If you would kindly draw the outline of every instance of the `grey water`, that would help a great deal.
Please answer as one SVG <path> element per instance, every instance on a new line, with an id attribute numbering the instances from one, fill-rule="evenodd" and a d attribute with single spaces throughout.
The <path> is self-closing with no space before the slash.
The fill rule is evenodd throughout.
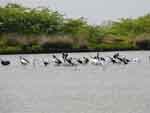
<path id="1" fill-rule="evenodd" d="M 44 67 L 40 60 L 44 58 L 51 59 L 51 54 L 29 55 L 21 55 L 29 59 L 37 58 L 36 65 L 21 66 L 18 59 L 20 55 L 5 55 L 1 55 L 0 58 L 7 59 L 11 61 L 11 66 L 0 66 L 0 113 L 149 113 L 150 109 L 150 63 L 148 57 L 150 55 L 150 51 L 135 51 L 133 52 L 120 52 L 120 54 L 125 55 L 130 58 L 137 57 L 141 59 L 141 63 L 134 63 L 126 65 L 108 65 L 104 67 L 99 66 L 89 65 L 73 67 L 55 66 L 52 64 L 46 67 Z M 69 55 L 74 57 L 89 56 L 95 55 L 97 53 L 73 53 Z M 109 56 L 114 54 L 116 52 L 104 52 L 99 55 L 105 56 Z"/>

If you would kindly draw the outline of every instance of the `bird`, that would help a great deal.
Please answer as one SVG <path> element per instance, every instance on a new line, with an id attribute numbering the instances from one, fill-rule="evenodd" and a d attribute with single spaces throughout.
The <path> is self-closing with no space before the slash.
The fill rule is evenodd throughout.
<path id="1" fill-rule="evenodd" d="M 89 63 L 89 59 L 85 57 L 83 57 L 84 61 L 83 60 L 84 64 L 88 64 Z"/>
<path id="2" fill-rule="evenodd" d="M 75 61 L 72 60 L 77 59 L 75 58 L 69 57 L 68 53 L 62 53 L 62 58 L 64 61 L 64 65 L 68 65 L 68 64 L 72 66 L 73 66 L 77 65 L 77 61 L 79 63 L 83 62 L 82 61 L 78 59 Z"/>
<path id="3" fill-rule="evenodd" d="M 1 65 L 5 66 L 10 65 L 10 61 L 8 60 L 4 60 L 0 59 L 1 61 Z"/>
<path id="4" fill-rule="evenodd" d="M 45 61 L 42 63 L 46 66 L 50 63 L 46 61 Z"/>
<path id="5" fill-rule="evenodd" d="M 50 62 L 43 59 L 43 62 L 44 66 L 48 66 L 50 63 Z"/>
<path id="6" fill-rule="evenodd" d="M 99 58 L 95 57 L 91 57 L 90 60 L 91 64 L 98 65 L 104 65 L 104 64 Z"/>
<path id="7" fill-rule="evenodd" d="M 20 57 L 20 62 L 22 65 L 26 65 L 31 63 L 26 59 L 24 57 L 20 56 L 19 59 Z"/>
<path id="8" fill-rule="evenodd" d="M 114 58 L 117 59 L 124 64 L 128 64 L 130 61 L 130 60 L 124 57 L 122 58 L 118 56 Z"/>
<path id="9" fill-rule="evenodd" d="M 65 59 L 67 63 L 73 65 L 71 66 L 77 65 L 72 61 L 72 57 L 67 58 Z"/>
<path id="10" fill-rule="evenodd" d="M 119 53 L 115 53 L 113 56 L 113 58 L 115 58 L 119 57 L 120 54 Z"/>
<path id="11" fill-rule="evenodd" d="M 57 55 L 52 55 L 53 59 L 53 62 L 58 65 L 62 64 L 62 61 L 55 56 Z"/>
<path id="12" fill-rule="evenodd" d="M 83 64 L 83 61 L 79 58 L 75 60 L 80 64 Z"/>
<path id="13" fill-rule="evenodd" d="M 100 60 L 105 61 L 105 58 L 103 57 L 99 57 Z"/>
<path id="14" fill-rule="evenodd" d="M 113 55 L 113 58 L 118 60 L 124 64 L 127 64 L 131 61 L 128 59 L 124 57 L 126 56 L 121 57 L 119 53 L 117 53 Z"/>
<path id="15" fill-rule="evenodd" d="M 113 64 L 118 64 L 120 62 L 118 62 L 112 57 L 108 56 L 108 57 Z"/>
<path id="16" fill-rule="evenodd" d="M 68 53 L 62 53 L 62 58 L 64 61 L 65 63 L 68 56 Z"/>

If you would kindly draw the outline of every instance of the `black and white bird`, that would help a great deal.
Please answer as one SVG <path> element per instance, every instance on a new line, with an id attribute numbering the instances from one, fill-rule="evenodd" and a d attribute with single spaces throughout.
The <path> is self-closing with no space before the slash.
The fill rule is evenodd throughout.
<path id="1" fill-rule="evenodd" d="M 30 64 L 29 60 L 28 60 L 25 58 L 21 56 L 18 58 L 20 58 L 20 62 L 22 65 L 26 65 Z"/>
<path id="2" fill-rule="evenodd" d="M 88 64 L 89 63 L 89 59 L 85 57 L 83 57 L 83 60 L 84 64 Z"/>
<path id="3" fill-rule="evenodd" d="M 122 63 L 125 64 L 127 64 L 131 61 L 128 59 L 124 56 L 121 57 L 119 54 L 120 53 L 117 53 L 113 55 L 113 58 L 118 60 Z"/>
<path id="4" fill-rule="evenodd" d="M 104 66 L 102 65 L 104 65 L 104 61 L 100 60 L 99 58 L 95 56 L 96 57 L 90 57 L 90 60 L 91 64 L 98 65 Z"/>
<path id="5" fill-rule="evenodd" d="M 120 54 L 119 53 L 115 53 L 113 56 L 113 58 L 116 58 L 120 56 Z"/>
<path id="6" fill-rule="evenodd" d="M 109 58 L 111 63 L 114 64 L 121 64 L 117 61 L 115 61 L 117 60 L 113 57 L 108 56 L 108 58 Z"/>
<path id="7" fill-rule="evenodd" d="M 66 63 L 70 64 L 72 66 L 78 65 L 74 62 L 73 63 L 73 59 L 74 58 L 70 57 L 65 59 Z"/>
<path id="8" fill-rule="evenodd" d="M 62 61 L 55 56 L 57 55 L 52 55 L 53 59 L 52 61 L 56 64 L 58 65 L 62 64 Z"/>
<path id="9" fill-rule="evenodd" d="M 82 64 L 83 64 L 83 61 L 79 58 L 76 59 L 77 63 Z"/>
<path id="10" fill-rule="evenodd" d="M 62 53 L 62 58 L 64 61 L 65 63 L 66 61 L 66 60 L 68 57 L 69 56 L 68 53 Z"/>

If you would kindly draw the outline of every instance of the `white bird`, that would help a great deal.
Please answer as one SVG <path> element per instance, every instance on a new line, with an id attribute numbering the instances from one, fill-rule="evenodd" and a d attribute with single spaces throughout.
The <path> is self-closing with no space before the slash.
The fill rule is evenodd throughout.
<path id="1" fill-rule="evenodd" d="M 74 58 L 70 57 L 65 59 L 66 62 L 65 63 L 69 65 L 67 66 L 77 66 L 78 63 Z"/>
<path id="2" fill-rule="evenodd" d="M 104 65 L 104 61 L 94 58 L 91 57 L 89 60 L 91 64 L 98 65 Z"/>
<path id="3" fill-rule="evenodd" d="M 63 64 L 62 63 L 62 61 L 55 56 L 57 55 L 52 55 L 53 58 L 52 61 L 53 62 L 57 65 Z"/>

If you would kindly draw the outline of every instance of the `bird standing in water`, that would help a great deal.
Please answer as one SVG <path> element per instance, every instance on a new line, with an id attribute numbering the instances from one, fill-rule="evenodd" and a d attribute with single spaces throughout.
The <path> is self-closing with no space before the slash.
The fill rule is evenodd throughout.
<path id="1" fill-rule="evenodd" d="M 31 63 L 26 59 L 24 57 L 20 56 L 19 59 L 20 57 L 20 62 L 22 65 L 26 65 Z"/>
<path id="2" fill-rule="evenodd" d="M 58 65 L 62 64 L 62 61 L 59 59 L 54 55 L 52 56 L 53 58 L 54 63 Z"/>

